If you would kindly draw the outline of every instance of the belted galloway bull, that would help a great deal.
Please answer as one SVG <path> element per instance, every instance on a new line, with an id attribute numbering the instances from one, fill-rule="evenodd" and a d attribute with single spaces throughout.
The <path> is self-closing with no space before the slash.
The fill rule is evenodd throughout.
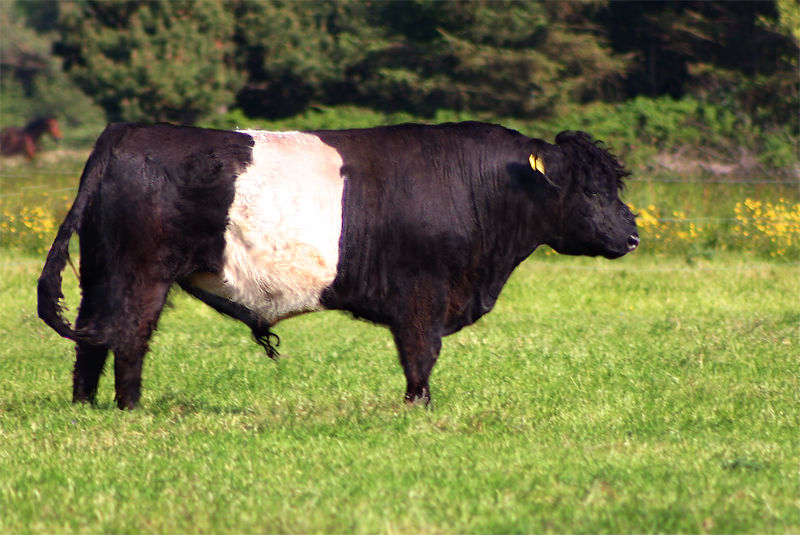
<path id="1" fill-rule="evenodd" d="M 77 342 L 72 392 L 74 402 L 93 401 L 109 349 L 113 351 L 116 398 L 119 408 L 133 408 L 139 402 L 143 360 L 169 291 L 174 284 L 224 314 L 244 322 L 270 356 L 275 356 L 276 336 L 270 331 L 279 320 L 314 310 L 337 309 L 390 328 L 407 381 L 405 401 L 426 404 L 430 401 L 429 377 L 440 351 L 443 337 L 471 324 L 491 310 L 513 269 L 543 243 L 564 254 L 621 257 L 639 245 L 634 215 L 618 196 L 627 173 L 617 159 L 583 132 L 562 132 L 551 144 L 493 124 L 471 123 L 435 125 L 412 124 L 353 130 L 296 132 L 224 131 L 167 125 L 111 124 L 100 136 L 82 174 L 78 194 L 51 247 L 38 284 L 39 317 L 61 335 Z M 81 304 L 74 328 L 62 315 L 61 273 L 67 261 L 70 235 L 79 233 Z"/>

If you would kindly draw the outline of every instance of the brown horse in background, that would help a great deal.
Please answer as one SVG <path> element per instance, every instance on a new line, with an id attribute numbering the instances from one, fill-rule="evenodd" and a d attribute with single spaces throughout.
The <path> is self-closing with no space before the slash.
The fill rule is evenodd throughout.
<path id="1" fill-rule="evenodd" d="M 54 139 L 59 140 L 62 136 L 59 125 L 56 119 L 52 117 L 41 117 L 32 121 L 23 128 L 15 127 L 8 127 L 0 131 L 0 151 L 3 156 L 10 156 L 20 154 L 24 154 L 28 160 L 32 160 L 35 153 L 39 148 L 39 138 L 45 133 L 49 133 Z"/>

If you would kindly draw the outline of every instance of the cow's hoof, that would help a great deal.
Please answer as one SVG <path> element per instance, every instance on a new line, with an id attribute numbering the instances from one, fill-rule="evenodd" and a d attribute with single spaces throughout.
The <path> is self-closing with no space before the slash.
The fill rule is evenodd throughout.
<path id="1" fill-rule="evenodd" d="M 411 396 L 407 393 L 405 397 L 405 402 L 407 406 L 412 407 L 423 407 L 430 408 L 430 396 L 425 394 L 415 396 Z"/>
<path id="2" fill-rule="evenodd" d="M 123 410 L 132 410 L 136 408 L 137 402 L 130 399 L 122 398 L 117 398 L 116 401 L 118 409 Z"/>

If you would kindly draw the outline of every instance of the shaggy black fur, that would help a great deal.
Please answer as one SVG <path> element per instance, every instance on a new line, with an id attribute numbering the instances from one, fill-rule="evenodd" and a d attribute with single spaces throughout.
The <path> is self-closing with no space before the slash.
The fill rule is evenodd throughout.
<path id="1" fill-rule="evenodd" d="M 251 163 L 253 138 L 239 133 L 162 125 L 121 124 L 109 126 L 99 138 L 83 172 L 78 195 L 56 237 L 38 283 L 39 316 L 59 334 L 76 341 L 76 363 L 73 378 L 73 400 L 93 401 L 108 350 L 114 351 L 116 397 L 120 408 L 133 408 L 140 398 L 142 360 L 171 285 L 198 271 L 216 272 L 221 270 L 228 210 L 234 195 L 234 180 Z M 79 314 L 73 329 L 60 313 L 61 273 L 68 258 L 69 238 L 76 230 L 80 237 L 80 276 L 82 297 Z M 256 325 L 254 335 L 269 340 L 268 331 Z"/>
<path id="2" fill-rule="evenodd" d="M 407 401 L 429 401 L 428 377 L 439 353 L 441 338 L 472 323 L 491 310 L 501 290 L 514 268 L 544 242 L 563 253 L 619 256 L 628 252 L 637 240 L 634 218 L 616 194 L 625 172 L 615 158 L 582 133 L 561 133 L 555 146 L 498 126 L 476 123 L 465 123 L 434 126 L 408 125 L 362 130 L 315 132 L 343 155 L 346 186 L 343 202 L 344 219 L 337 278 L 322 299 L 327 307 L 352 311 L 355 315 L 389 326 L 394 336 L 407 379 Z M 546 162 L 545 175 L 533 169 L 528 161 L 532 153 Z"/>
<path id="3" fill-rule="evenodd" d="M 342 229 L 336 278 L 322 296 L 322 304 L 390 327 L 407 380 L 406 400 L 411 403 L 429 402 L 429 377 L 440 350 L 443 337 L 467 326 L 491 310 L 513 269 L 543 243 L 565 254 L 599 255 L 615 258 L 633 250 L 639 242 L 634 217 L 618 196 L 626 172 L 616 159 L 585 133 L 560 133 L 553 145 L 492 124 L 463 123 L 434 126 L 408 125 L 359 130 L 313 132 L 342 155 L 344 184 Z M 142 362 L 170 287 L 175 283 L 215 309 L 250 326 L 254 339 L 274 358 L 279 340 L 267 324 L 249 309 L 191 285 L 191 275 L 201 272 L 220 274 L 223 266 L 224 236 L 237 178 L 252 161 L 253 140 L 247 134 L 161 125 L 112 125 L 101 135 L 83 173 L 77 199 L 58 232 L 39 281 L 39 316 L 61 335 L 76 340 L 73 400 L 93 401 L 108 350 L 113 350 L 117 399 L 120 408 L 131 408 L 139 401 Z M 80 237 L 82 302 L 74 329 L 60 314 L 61 273 L 67 261 L 70 236 L 77 231 Z M 531 167 L 531 155 L 545 163 L 544 172 Z"/>

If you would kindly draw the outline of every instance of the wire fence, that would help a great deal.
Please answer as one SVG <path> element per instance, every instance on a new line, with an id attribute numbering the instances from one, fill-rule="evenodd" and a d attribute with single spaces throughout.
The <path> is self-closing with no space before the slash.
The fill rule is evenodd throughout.
<path id="1" fill-rule="evenodd" d="M 558 262 L 558 270 L 606 273 L 644 274 L 653 273 L 698 273 L 727 272 L 731 273 L 740 272 L 744 273 L 763 272 L 775 269 L 781 270 L 786 269 L 792 270 L 800 268 L 800 260 L 791 262 L 769 262 L 747 263 L 735 265 L 716 265 L 699 262 L 693 265 L 673 266 L 646 266 L 617 263 L 609 263 L 594 265 L 572 264 L 564 262 Z M 8 268 L 19 267 L 42 267 L 44 260 L 44 256 L 39 259 L 31 259 L 7 261 L 0 261 L 0 271 Z"/>
<path id="2" fill-rule="evenodd" d="M 775 179 L 767 180 L 759 178 L 712 179 L 690 178 L 692 179 L 682 178 L 630 178 L 626 181 L 632 183 L 652 183 L 675 184 L 697 184 L 720 185 L 791 185 L 800 187 L 800 179 Z"/>
<path id="3" fill-rule="evenodd" d="M 650 183 L 695 184 L 742 184 L 765 185 L 796 185 L 800 186 L 800 180 L 794 179 L 781 179 L 767 180 L 755 178 L 719 179 L 694 179 L 678 178 L 674 179 L 664 178 L 628 178 L 625 182 L 636 183 Z M 81 172 L 68 172 L 38 171 L 34 174 L 46 176 L 79 176 Z M 20 178 L 29 177 L 32 173 L 0 173 L 0 178 Z"/>
<path id="4" fill-rule="evenodd" d="M 77 188 L 77 184 L 73 187 L 69 187 L 50 189 L 44 186 L 26 186 L 10 193 L 0 193 L 0 198 L 19 197 L 24 195 L 28 192 L 37 190 L 45 193 L 52 194 L 70 192 L 74 192 Z"/>
<path id="5" fill-rule="evenodd" d="M 628 182 L 645 183 L 683 184 L 736 185 L 756 185 L 775 186 L 796 185 L 800 190 L 800 180 L 779 180 L 749 179 L 725 180 L 677 179 L 668 179 L 655 178 L 651 179 L 632 179 Z M 31 192 L 37 191 L 49 194 L 57 194 L 75 192 L 78 186 L 77 181 L 80 173 L 62 172 L 37 172 L 37 174 L 62 176 L 76 175 L 76 184 L 70 187 L 53 188 L 48 184 L 40 184 L 23 186 L 11 192 L 7 192 L 0 189 L 0 199 L 23 196 Z M 685 224 L 695 223 L 716 224 L 734 223 L 738 220 L 733 217 L 716 217 L 700 216 L 698 217 L 659 217 L 655 219 L 659 222 Z M 30 176 L 24 173 L 0 173 L 0 178 L 12 178 Z"/>
<path id="6" fill-rule="evenodd" d="M 76 172 L 68 171 L 53 171 L 49 170 L 45 171 L 38 171 L 38 170 L 33 173 L 29 172 L 21 173 L 4 173 L 0 172 L 0 178 L 21 178 L 28 177 L 32 174 L 47 176 L 68 176 L 72 175 L 79 176 L 81 171 Z"/>
<path id="7" fill-rule="evenodd" d="M 663 177 L 641 178 L 630 177 L 625 180 L 629 183 L 644 184 L 650 183 L 675 184 L 742 185 L 783 185 L 796 186 L 800 187 L 800 178 L 783 178 L 767 179 L 759 177 L 715 178 L 669 178 Z M 44 176 L 68 176 L 73 175 L 78 179 L 82 171 L 58 171 L 44 170 L 42 171 L 35 171 L 34 174 Z M 31 176 L 32 172 L 16 172 L 8 173 L 0 172 L 0 178 L 22 178 Z M 49 185 L 43 184 L 34 186 L 27 186 L 21 189 L 46 187 Z"/>
<path id="8" fill-rule="evenodd" d="M 0 168 L 0 179 L 27 177 L 34 173 L 38 175 L 63 177 L 68 176 L 75 176 L 75 181 L 73 186 L 55 187 L 49 183 L 31 184 L 17 187 L 12 191 L 4 190 L 0 182 L 0 203 L 5 199 L 18 198 L 23 198 L 30 195 L 41 194 L 45 196 L 55 196 L 63 194 L 74 194 L 77 190 L 80 172 L 74 171 L 57 171 L 47 170 L 28 172 L 3 172 Z M 644 179 L 631 179 L 630 182 L 640 185 L 652 184 L 693 185 L 698 184 L 721 187 L 730 185 L 775 187 L 783 189 L 789 186 L 797 186 L 800 193 L 800 179 L 771 179 L 755 177 L 714 179 L 671 178 L 665 177 L 655 177 Z M 707 227 L 730 228 L 741 222 L 740 218 L 723 215 L 717 216 L 695 215 L 685 215 L 677 212 L 669 215 L 652 213 L 648 214 L 649 221 L 666 225 L 676 225 L 682 228 L 693 225 L 703 225 Z M 773 216 L 771 223 L 785 221 L 781 215 Z M 646 210 L 645 208 L 637 206 L 637 210 Z"/>
<path id="9" fill-rule="evenodd" d="M 759 261 L 755 258 L 747 257 L 743 265 L 709 264 L 702 261 L 683 266 L 670 263 L 664 266 L 654 265 L 596 265 L 559 263 L 559 269 L 605 273 L 621 272 L 630 273 L 664 273 L 683 272 L 687 273 L 718 272 L 756 272 L 772 269 L 798 269 L 800 262 L 794 261 L 797 255 L 791 252 L 786 258 L 776 258 L 770 261 Z M 687 240 L 680 234 L 687 234 L 684 229 L 691 230 L 690 226 L 695 225 L 697 231 L 702 226 L 704 232 L 719 233 L 728 233 L 742 224 L 741 218 L 720 216 L 676 217 L 669 215 L 650 219 L 657 221 L 661 234 L 666 229 L 672 228 L 663 238 L 656 242 L 654 247 L 659 248 L 659 243 L 667 243 L 674 239 Z M 52 195 L 76 192 L 77 184 L 71 187 L 53 188 L 44 183 L 20 187 L 11 192 L 0 193 L 0 206 L 7 199 L 15 197 L 23 198 L 32 194 L 46 193 Z M 39 237 L 30 238 L 37 241 L 37 252 L 44 253 L 51 238 L 52 229 L 39 232 Z M 17 261 L 0 261 L 0 272 L 17 266 L 32 266 L 41 262 L 32 259 Z M 771 224 L 790 220 L 773 216 Z M 8 211 L 5 207 L 0 213 L 0 221 L 8 215 Z M 0 222 L 0 235 L 4 226 L 8 225 L 8 221 L 4 223 Z M 674 250 L 673 246 L 663 245 L 664 250 Z M 654 227 L 648 231 L 657 238 Z M 797 219 L 796 208 L 790 217 Z M 643 224 L 642 232 L 649 233 Z M 761 184 L 772 184 L 762 180 Z M 58 222 L 54 220 L 53 224 L 57 227 Z M 6 235 L 3 241 L 10 237 Z M 752 243 L 752 237 L 747 240 Z M 69 208 L 65 203 L 64 208 Z"/>
<path id="10" fill-rule="evenodd" d="M 687 184 L 720 184 L 724 185 L 728 184 L 759 185 L 791 185 L 800 186 L 800 178 L 784 178 L 766 179 L 762 177 L 708 178 L 678 178 L 656 177 L 640 178 L 632 177 L 625 180 L 631 183 L 648 183 Z M 0 178 L 21 178 L 28 177 L 32 174 L 47 176 L 68 176 L 73 175 L 79 177 L 82 171 L 65 171 L 37 170 L 33 172 L 0 172 Z"/>

